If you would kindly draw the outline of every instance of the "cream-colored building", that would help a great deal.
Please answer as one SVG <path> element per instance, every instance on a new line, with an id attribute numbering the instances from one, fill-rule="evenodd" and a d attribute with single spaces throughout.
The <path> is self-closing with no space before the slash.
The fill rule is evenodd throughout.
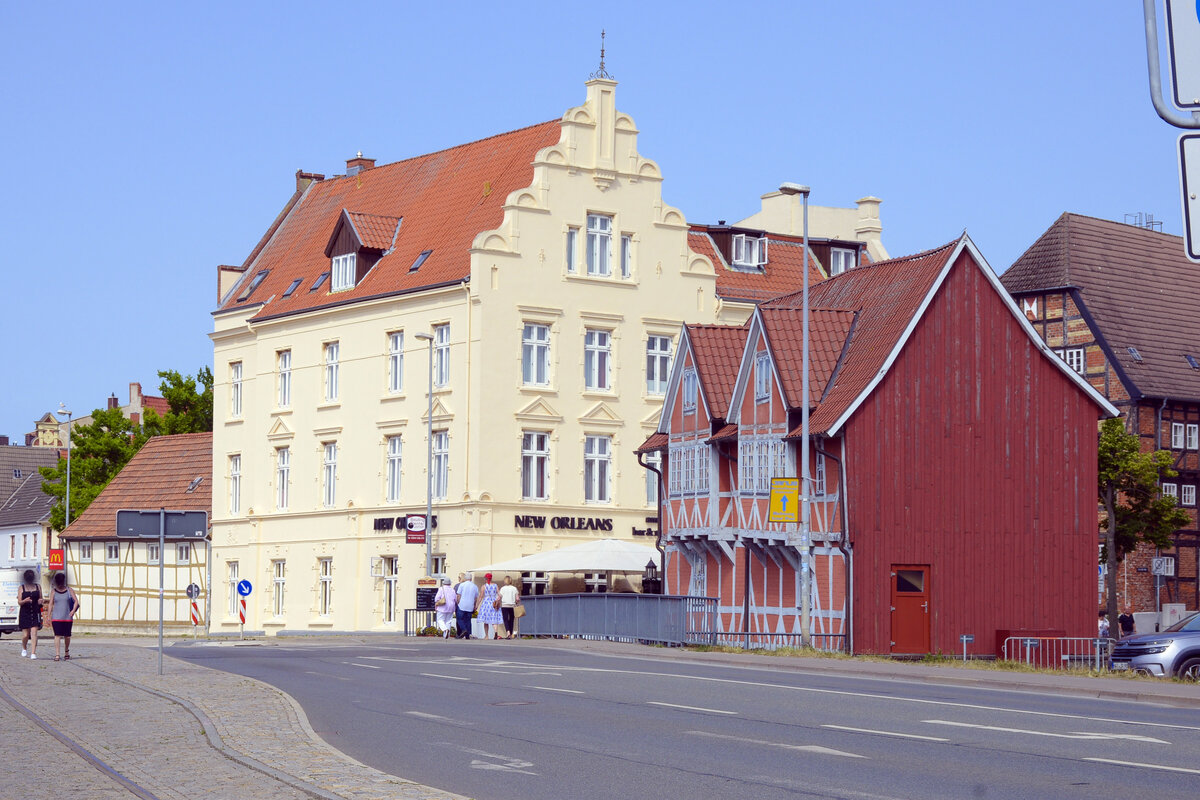
<path id="1" fill-rule="evenodd" d="M 595 78 L 586 83 L 586 101 L 557 120 L 385 166 L 360 156 L 347 162 L 347 176 L 297 175 L 297 191 L 242 267 L 221 267 L 214 331 L 213 631 L 236 631 L 236 584 L 251 581 L 246 624 L 248 630 L 396 630 L 404 628 L 403 609 L 414 608 L 416 580 L 426 574 L 426 544 L 407 542 L 405 519 L 425 514 L 427 478 L 433 493 L 433 572 L 446 574 L 595 538 L 616 537 L 655 543 L 658 488 L 632 452 L 656 428 L 680 323 L 721 319 L 719 273 L 732 268 L 689 246 L 689 227 L 681 212 L 663 201 L 660 168 L 638 152 L 635 122 L 616 108 L 613 80 Z M 754 283 L 770 269 L 763 263 L 738 267 L 738 278 Z M 432 448 L 427 435 L 429 382 L 433 382 Z M 531 575 L 524 591 L 540 591 L 543 576 Z"/>

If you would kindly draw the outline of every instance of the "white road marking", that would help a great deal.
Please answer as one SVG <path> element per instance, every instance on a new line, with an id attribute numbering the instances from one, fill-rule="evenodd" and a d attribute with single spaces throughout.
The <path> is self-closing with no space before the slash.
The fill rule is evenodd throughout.
<path id="1" fill-rule="evenodd" d="M 473 723 L 454 719 L 426 712 L 412 711 L 405 711 L 404 714 L 420 718 L 457 726 L 462 727 L 468 727 L 473 725 Z"/>
<path id="2" fill-rule="evenodd" d="M 365 668 L 377 669 L 381 669 L 382 667 L 375 665 L 370 665 L 353 662 L 343 661 L 343 664 L 355 666 Z"/>
<path id="3" fill-rule="evenodd" d="M 1081 760 L 1092 762 L 1106 763 L 1116 765 L 1160 770 L 1193 774 L 1200 774 L 1200 769 L 1196 769 L 1144 763 L 1094 757 L 1089 757 Z"/>
<path id="4" fill-rule="evenodd" d="M 344 676 L 334 674 L 311 671 L 306 671 L 306 674 L 322 676 L 324 678 L 333 678 L 338 680 L 347 681 L 353 680 L 351 678 Z"/>
<path id="5" fill-rule="evenodd" d="M 427 677 L 464 681 L 470 681 L 470 678 L 464 677 L 426 673 L 420 673 L 420 675 Z"/>
<path id="6" fill-rule="evenodd" d="M 460 748 L 465 752 L 494 761 L 483 761 L 479 759 L 473 759 L 470 764 L 471 768 L 477 769 L 512 772 L 516 772 L 535 776 L 539 773 L 530 771 L 525 768 L 532 767 L 534 763 L 511 757 L 467 748 Z M 504 763 L 494 763 L 496 761 Z"/>
<path id="7" fill-rule="evenodd" d="M 1010 733 L 1021 733 L 1031 735 L 1059 738 L 1087 740 L 1111 740 L 1115 739 L 1128 740 L 1150 743 L 1169 744 L 1169 742 L 1151 737 L 1128 734 L 1112 734 L 1089 732 L 1082 732 L 1060 733 L 1012 728 L 942 720 L 923 720 L 925 723 L 994 731 Z"/>
<path id="8" fill-rule="evenodd" d="M 920 735 L 905 733 L 861 728 L 829 724 L 825 724 L 820 727 L 846 731 L 889 736 L 929 741 L 942 742 L 946 742 L 951 740 L 945 738 Z"/>
<path id="9" fill-rule="evenodd" d="M 504 670 L 492 669 L 483 669 L 475 668 L 475 671 L 486 672 L 498 674 L 517 675 L 527 676 L 536 675 L 546 675 L 558 677 L 562 677 L 562 674 L 557 672 L 551 672 L 535 671 L 531 672 L 523 671 Z"/>
<path id="10" fill-rule="evenodd" d="M 648 701 L 647 704 L 659 706 L 699 712 L 720 714 L 729 715 L 737 715 L 739 712 L 734 711 L 722 710 L 684 705 L 654 701 Z"/>
<path id="11" fill-rule="evenodd" d="M 528 685 L 522 688 L 527 688 L 547 691 L 577 694 L 586 694 L 583 691 L 559 688 Z"/>
<path id="12" fill-rule="evenodd" d="M 686 731 L 687 734 L 739 742 L 783 749 L 854 758 L 867 758 L 861 755 L 815 745 L 798 745 L 787 743 L 774 742 L 744 737 L 701 731 Z"/>

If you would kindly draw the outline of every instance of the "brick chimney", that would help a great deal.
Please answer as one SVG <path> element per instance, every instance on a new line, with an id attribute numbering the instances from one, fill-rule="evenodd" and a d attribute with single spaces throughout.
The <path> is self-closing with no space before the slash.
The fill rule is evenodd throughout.
<path id="1" fill-rule="evenodd" d="M 355 157 L 346 161 L 347 168 L 346 172 L 347 176 L 352 176 L 357 174 L 362 171 L 369 170 L 375 166 L 375 159 L 363 157 L 362 152 L 358 151 Z"/>
<path id="2" fill-rule="evenodd" d="M 111 410 L 119 408 L 119 402 L 114 392 L 108 399 L 107 402 L 107 409 Z"/>
<path id="3" fill-rule="evenodd" d="M 10 442 L 8 435 L 0 435 L 0 446 L 4 447 L 9 446 Z"/>
<path id="4" fill-rule="evenodd" d="M 301 170 L 297 170 L 296 175 L 296 192 L 303 192 L 310 184 L 324 180 L 325 176 L 324 174 L 305 172 Z"/>

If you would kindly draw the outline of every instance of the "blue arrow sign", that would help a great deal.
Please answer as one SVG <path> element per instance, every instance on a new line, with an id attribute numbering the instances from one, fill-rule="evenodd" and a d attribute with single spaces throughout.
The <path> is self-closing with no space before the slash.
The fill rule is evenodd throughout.
<path id="1" fill-rule="evenodd" d="M 252 585 L 250 581 L 242 579 L 237 585 L 237 591 L 240 596 L 249 596 L 252 592 Z"/>

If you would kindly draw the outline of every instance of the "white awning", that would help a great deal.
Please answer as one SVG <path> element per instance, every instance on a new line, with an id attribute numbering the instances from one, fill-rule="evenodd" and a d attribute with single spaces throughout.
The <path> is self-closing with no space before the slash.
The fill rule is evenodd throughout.
<path id="1" fill-rule="evenodd" d="M 610 572 L 639 573 L 644 572 L 647 563 L 651 561 L 661 570 L 661 565 L 658 551 L 654 548 L 615 539 L 603 539 L 578 544 L 493 564 L 472 568 L 473 573 L 494 572 L 559 572 L 592 573 Z"/>

